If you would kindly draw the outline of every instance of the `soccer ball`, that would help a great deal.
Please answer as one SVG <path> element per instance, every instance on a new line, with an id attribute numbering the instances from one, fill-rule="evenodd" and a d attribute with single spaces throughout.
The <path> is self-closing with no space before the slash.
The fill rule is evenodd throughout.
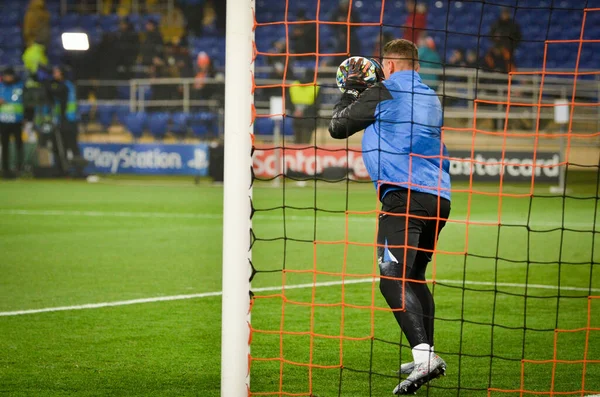
<path id="1" fill-rule="evenodd" d="M 337 86 L 343 94 L 346 91 L 345 84 L 348 73 L 348 68 L 351 61 L 352 60 L 360 61 L 362 58 L 363 64 L 370 64 L 363 78 L 366 83 L 369 86 L 377 82 L 377 67 L 375 63 L 371 60 L 367 58 L 358 56 L 354 56 L 347 59 L 342 62 L 338 68 L 336 75 Z"/>

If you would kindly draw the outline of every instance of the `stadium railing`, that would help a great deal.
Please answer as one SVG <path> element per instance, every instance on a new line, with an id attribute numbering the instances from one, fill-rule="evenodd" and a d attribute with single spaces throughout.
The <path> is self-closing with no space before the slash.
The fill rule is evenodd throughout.
<path id="1" fill-rule="evenodd" d="M 477 70 L 447 67 L 446 70 L 421 68 L 421 73 L 439 76 L 437 92 L 444 99 L 444 119 L 472 119 L 474 100 L 483 100 L 493 102 L 507 102 L 509 76 L 503 73 L 485 72 Z M 534 125 L 537 118 L 537 109 L 532 105 L 537 105 L 541 80 L 541 75 L 532 75 L 513 76 L 511 87 L 511 119 L 531 119 Z M 339 91 L 335 85 L 333 77 L 337 68 L 331 67 L 320 68 L 320 75 L 317 81 L 321 87 L 322 98 L 320 116 L 326 118 L 330 116 L 335 102 L 339 96 Z M 572 91 L 573 78 L 566 77 L 550 76 L 544 77 L 544 94 L 541 104 L 551 104 L 556 99 L 567 99 Z M 600 76 L 596 75 L 589 80 L 581 80 L 577 82 L 577 100 L 595 102 L 600 99 Z M 506 108 L 501 104 L 497 104 L 483 109 L 478 109 L 478 118 L 502 120 L 506 119 Z M 578 107 L 574 114 L 574 121 L 595 121 L 600 131 L 600 109 L 587 109 Z M 269 101 L 255 100 L 258 114 L 269 114 Z M 542 108 L 540 119 L 549 120 L 554 118 L 552 108 Z M 257 79 L 257 84 L 281 84 L 281 80 Z M 256 67 L 257 73 L 264 72 L 263 68 Z M 426 79 L 424 83 L 433 83 Z M 522 103 L 530 106 L 517 105 Z M 292 84 L 293 80 L 286 83 Z"/>
<path id="2" fill-rule="evenodd" d="M 67 0 L 60 0 L 60 10 L 61 16 L 72 12 L 95 13 L 100 14 L 104 12 L 105 8 L 104 2 L 102 0 L 98 0 L 90 2 L 74 2 Z M 113 0 L 114 6 L 121 13 L 127 13 L 138 14 L 146 9 L 146 0 L 131 0 L 124 4 L 120 4 L 120 0 Z M 159 0 L 152 3 L 153 11 L 159 12 L 164 11 L 169 12 L 174 9 L 175 1 L 173 0 Z"/>
<path id="3" fill-rule="evenodd" d="M 479 120 L 486 119 L 494 120 L 498 123 L 506 119 L 506 103 L 510 94 L 510 120 L 525 120 L 523 129 L 533 129 L 536 125 L 541 76 L 537 74 L 512 76 L 511 93 L 508 93 L 508 74 L 453 68 L 449 67 L 445 70 L 433 69 L 422 69 L 423 74 L 438 76 L 438 93 L 443 102 L 445 120 L 455 120 L 470 125 L 474 112 L 474 100 L 489 102 L 478 105 L 477 116 Z M 223 118 L 223 104 L 221 99 L 203 98 L 193 94 L 194 78 L 157 78 L 153 79 L 111 80 L 83 80 L 77 82 L 79 90 L 83 92 L 92 89 L 96 92 L 96 101 L 81 100 L 80 104 L 86 107 L 96 104 L 104 105 L 127 106 L 131 112 L 158 111 L 167 109 L 171 111 L 193 112 L 199 109 L 211 111 Z M 325 67 L 320 70 L 317 82 L 321 87 L 320 126 L 326 125 L 339 94 L 334 78 L 336 67 Z M 541 104 L 551 104 L 557 99 L 568 99 L 573 87 L 573 78 L 549 75 L 544 77 L 544 93 Z M 595 75 L 588 79 L 581 79 L 577 83 L 577 101 L 593 103 L 600 99 L 600 76 Z M 574 122 L 584 123 L 588 126 L 594 125 L 595 131 L 600 131 L 600 110 L 596 107 L 576 107 L 573 116 Z M 255 94 L 255 105 L 257 114 L 269 114 L 269 98 L 258 90 Z M 550 122 L 554 116 L 552 107 L 541 107 L 539 118 L 544 122 Z M 224 83 L 222 79 L 204 79 L 203 84 L 208 87 L 212 86 L 217 92 Z M 263 79 L 256 79 L 257 84 L 282 84 L 280 79 Z M 166 99 L 157 93 L 162 89 L 178 93 Z M 256 69 L 257 74 L 272 71 L 268 66 Z M 285 84 L 293 84 L 293 80 L 288 80 Z"/>

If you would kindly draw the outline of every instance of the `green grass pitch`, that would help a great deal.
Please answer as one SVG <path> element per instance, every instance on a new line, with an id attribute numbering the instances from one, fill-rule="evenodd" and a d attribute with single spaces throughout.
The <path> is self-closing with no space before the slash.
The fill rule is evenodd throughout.
<path id="1" fill-rule="evenodd" d="M 555 328 L 571 330 L 587 326 L 589 295 L 600 295 L 600 213 L 596 183 L 571 184 L 573 198 L 547 197 L 547 186 L 538 186 L 534 199 L 526 198 L 527 186 L 506 185 L 500 202 L 497 186 L 478 184 L 473 187 L 481 194 L 455 193 L 452 205 L 452 219 L 494 223 L 500 213 L 503 226 L 451 223 L 442 232 L 435 262 L 430 265 L 429 276 L 435 269 L 436 349 L 448 362 L 448 375 L 418 393 L 435 396 L 488 396 L 487 388 L 520 389 L 522 360 L 583 360 L 587 338 L 587 360 L 600 360 L 600 331 L 558 333 L 554 350 Z M 252 313 L 252 325 L 259 331 L 253 334 L 252 353 L 255 358 L 287 360 L 253 361 L 251 372 L 252 392 L 279 392 L 318 396 L 388 396 L 399 380 L 393 372 L 410 356 L 391 312 L 360 307 L 386 308 L 376 283 L 363 280 L 375 272 L 373 252 L 375 213 L 350 214 L 347 221 L 342 211 L 373 211 L 376 207 L 374 192 L 369 184 L 320 184 L 298 187 L 292 182 L 276 189 L 265 183 L 256 185 L 254 192 L 255 214 L 253 262 L 259 272 L 252 281 L 257 294 Z M 18 181 L 0 184 L 0 313 L 178 295 L 218 292 L 221 288 L 222 189 L 179 179 L 104 179 L 102 183 Z M 200 298 L 142 303 L 100 308 L 0 316 L 0 396 L 219 396 L 220 387 L 220 296 L 214 295 Z M 552 387 L 558 392 L 582 390 L 584 363 L 525 362 L 524 389 L 549 393 Z M 585 364 L 585 391 L 600 391 L 600 363 Z M 600 328 L 600 300 L 592 300 L 591 325 Z M 316 288 L 286 288 L 284 300 L 280 285 L 293 286 L 318 283 Z M 359 282 L 341 285 L 338 273 L 353 274 L 344 279 Z M 520 396 L 516 393 L 490 392 L 494 396 Z"/>

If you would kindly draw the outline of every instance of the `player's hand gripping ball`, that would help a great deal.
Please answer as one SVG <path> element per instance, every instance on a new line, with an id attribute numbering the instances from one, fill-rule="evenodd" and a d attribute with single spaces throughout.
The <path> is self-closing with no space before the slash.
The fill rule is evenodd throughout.
<path id="1" fill-rule="evenodd" d="M 342 93 L 349 92 L 357 96 L 363 91 L 376 83 L 384 80 L 383 68 L 379 62 L 373 59 L 357 56 L 349 58 L 342 62 L 338 68 L 336 76 L 337 85 Z"/>

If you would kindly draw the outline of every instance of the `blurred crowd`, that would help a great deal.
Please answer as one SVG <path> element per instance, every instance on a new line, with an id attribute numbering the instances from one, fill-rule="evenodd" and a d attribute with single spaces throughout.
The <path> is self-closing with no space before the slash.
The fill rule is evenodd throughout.
<path id="1" fill-rule="evenodd" d="M 184 0 L 176 1 L 173 8 L 156 13 L 158 0 L 140 0 L 138 12 L 147 13 L 142 27 L 135 25 L 130 18 L 132 0 L 100 0 L 101 13 L 120 15 L 118 30 L 104 33 L 100 41 L 88 51 L 78 55 L 70 54 L 68 61 L 73 67 L 76 79 L 95 80 L 127 80 L 133 78 L 197 78 L 190 92 L 190 98 L 212 98 L 222 96 L 222 89 L 206 83 L 207 79 L 215 77 L 215 67 L 208 50 L 191 53 L 190 38 L 206 35 L 223 37 L 225 24 L 225 1 L 206 0 L 201 4 Z M 498 19 L 491 27 L 487 38 L 482 36 L 481 40 L 491 40 L 489 50 L 482 56 L 478 55 L 477 48 L 455 48 L 447 60 L 439 53 L 435 42 L 427 32 L 428 10 L 426 5 L 412 0 L 405 0 L 404 5 L 406 10 L 405 19 L 399 23 L 403 37 L 416 43 L 419 49 L 422 67 L 429 69 L 440 69 L 445 65 L 456 67 L 470 67 L 506 73 L 515 68 L 514 55 L 521 38 L 520 27 L 513 19 L 510 8 L 503 8 Z M 331 12 L 327 20 L 341 23 L 329 26 L 332 34 L 328 38 L 328 49 L 339 55 L 323 59 L 322 65 L 336 66 L 350 54 L 369 54 L 380 58 L 382 44 L 395 37 L 384 29 L 381 39 L 376 41 L 374 48 L 362 48 L 355 24 L 349 28 L 344 22 L 361 23 L 360 14 L 350 7 L 350 0 L 339 0 L 337 7 Z M 315 61 L 315 56 L 285 57 L 285 53 L 296 54 L 317 53 L 317 23 L 303 23 L 291 26 L 288 49 L 285 37 L 273 42 L 270 52 L 283 56 L 268 56 L 268 65 L 272 67 L 269 78 L 280 79 L 285 75 L 288 80 L 306 77 L 302 74 L 294 77 L 295 65 L 301 61 L 305 65 Z M 24 53 L 23 60 L 29 74 L 35 74 L 39 65 L 46 65 L 48 61 L 46 51 L 51 42 L 50 15 L 43 0 L 31 0 L 23 22 Z M 153 88 L 151 98 L 157 100 L 182 99 L 182 87 L 175 85 L 159 85 Z M 101 87 L 83 95 L 98 95 L 104 98 L 115 97 L 115 88 Z M 439 82 L 439 73 L 424 72 L 424 79 L 430 81 L 435 89 Z M 307 11 L 299 9 L 294 18 L 299 21 L 308 21 Z M 91 2 L 98 4 L 96 0 L 79 2 L 81 12 L 88 10 Z"/>
<path id="2" fill-rule="evenodd" d="M 192 88 L 191 97 L 209 99 L 220 94 L 219 90 L 205 84 L 204 79 L 216 77 L 213 61 L 206 51 L 191 54 L 188 38 L 192 35 L 196 37 L 206 34 L 224 36 L 225 14 L 224 2 L 217 0 L 207 0 L 200 5 L 186 2 L 175 2 L 175 6 L 167 9 L 157 7 L 157 0 L 139 0 L 144 23 L 139 32 L 129 16 L 132 5 L 131 0 L 102 0 L 100 5 L 102 13 L 120 15 L 118 29 L 113 32 L 104 32 L 99 42 L 91 45 L 90 50 L 82 53 L 70 53 L 65 55 L 65 62 L 73 67 L 76 79 L 93 80 L 127 80 L 133 78 L 190 78 L 195 77 L 199 80 Z M 51 17 L 44 0 L 31 0 L 25 15 L 23 26 L 24 49 L 23 60 L 29 74 L 35 75 L 39 65 L 48 65 L 48 48 L 53 42 L 50 37 L 51 27 Z M 152 99 L 160 100 L 181 99 L 182 86 L 164 85 L 152 90 Z M 83 94 L 108 98 L 116 96 L 115 87 L 99 87 Z M 83 13 L 93 9 L 89 1 L 83 1 L 78 4 L 78 10 Z"/>
<path id="3" fill-rule="evenodd" d="M 515 68 L 514 54 L 521 40 L 521 29 L 513 18 L 513 8 L 503 8 L 497 20 L 491 27 L 487 35 L 481 37 L 481 47 L 490 48 L 482 56 L 478 55 L 478 48 L 454 48 L 447 60 L 438 52 L 435 41 L 427 32 L 428 9 L 425 3 L 419 3 L 412 0 L 406 0 L 404 4 L 406 9 L 406 17 L 400 24 L 402 38 L 412 41 L 418 46 L 422 66 L 431 69 L 441 69 L 444 65 L 458 67 L 478 68 L 487 71 L 506 73 Z M 337 66 L 349 55 L 370 55 L 380 58 L 383 44 L 397 37 L 387 30 L 383 30 L 381 40 L 376 40 L 374 48 L 361 48 L 361 41 L 357 33 L 357 26 L 352 24 L 349 30 L 346 21 L 355 24 L 361 23 L 360 14 L 354 10 L 349 11 L 350 2 L 346 0 L 339 0 L 338 5 L 326 20 L 341 23 L 334 25 L 326 25 L 332 27 L 332 34 L 330 38 L 332 51 L 341 55 L 324 59 L 321 65 Z M 316 53 L 316 23 L 294 24 L 291 33 L 289 54 Z M 273 66 L 272 78 L 281 78 L 284 69 L 285 57 L 269 57 L 268 63 Z M 315 59 L 304 55 L 303 57 L 289 57 L 286 72 L 287 79 L 293 79 L 293 61 L 308 61 Z M 274 42 L 269 52 L 285 54 L 286 50 L 286 39 L 282 38 Z M 296 21 L 308 21 L 305 10 L 299 10 L 296 15 Z M 430 79 L 438 79 L 432 73 Z M 483 45 L 489 40 L 491 45 Z"/>

